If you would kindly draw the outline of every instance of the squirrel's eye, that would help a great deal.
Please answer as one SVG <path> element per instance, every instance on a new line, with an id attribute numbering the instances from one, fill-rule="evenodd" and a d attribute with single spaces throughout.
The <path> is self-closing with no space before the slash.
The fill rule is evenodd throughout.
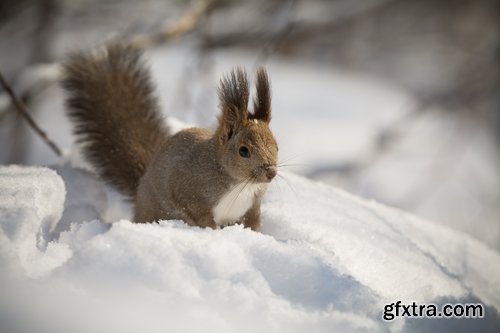
<path id="1" fill-rule="evenodd" d="M 249 149 L 245 146 L 241 146 L 239 149 L 239 155 L 244 158 L 248 158 L 250 157 L 250 153 Z"/>

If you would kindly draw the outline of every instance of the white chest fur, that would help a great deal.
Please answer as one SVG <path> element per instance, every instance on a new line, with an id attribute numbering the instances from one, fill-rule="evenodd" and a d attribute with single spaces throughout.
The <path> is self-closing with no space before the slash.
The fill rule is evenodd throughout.
<path id="1" fill-rule="evenodd" d="M 231 224 L 235 222 L 244 215 L 253 204 L 256 196 L 258 193 L 265 189 L 266 184 L 250 184 L 240 183 L 230 188 L 221 198 L 216 206 L 212 209 L 214 220 L 218 226 Z"/>

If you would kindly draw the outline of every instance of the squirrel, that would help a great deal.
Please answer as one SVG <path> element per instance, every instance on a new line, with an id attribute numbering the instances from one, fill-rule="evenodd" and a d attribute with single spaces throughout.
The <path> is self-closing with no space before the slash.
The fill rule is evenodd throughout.
<path id="1" fill-rule="evenodd" d="M 201 128 L 188 128 L 174 134 L 170 133 L 163 120 L 155 93 L 155 88 L 142 58 L 142 51 L 122 44 L 111 44 L 98 51 L 77 52 L 69 56 L 63 67 L 62 86 L 66 94 L 66 109 L 78 141 L 83 143 L 83 152 L 101 178 L 134 201 L 135 207 L 134 223 L 146 223 L 161 220 L 180 219 L 193 226 L 219 228 L 237 223 L 256 231 L 260 230 L 260 204 L 268 185 L 277 174 L 278 145 L 269 125 L 271 118 L 271 92 L 267 72 L 263 67 L 258 67 L 256 75 L 256 95 L 253 101 L 253 111 L 248 111 L 249 87 L 246 71 L 238 67 L 222 77 L 218 89 L 220 113 L 216 130 Z"/>

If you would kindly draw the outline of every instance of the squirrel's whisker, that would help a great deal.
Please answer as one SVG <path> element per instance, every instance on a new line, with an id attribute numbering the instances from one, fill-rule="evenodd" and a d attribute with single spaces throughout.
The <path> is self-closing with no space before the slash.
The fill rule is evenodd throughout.
<path id="1" fill-rule="evenodd" d="M 297 196 L 297 193 L 293 187 L 290 183 L 283 175 L 279 174 L 278 173 L 279 178 L 284 181 L 293 193 Z"/>
<path id="2" fill-rule="evenodd" d="M 290 156 L 287 158 L 282 160 L 281 163 L 285 163 L 289 161 L 293 160 L 304 154 L 302 154 L 296 153 L 298 154 L 295 154 L 291 156 Z"/>
<path id="3" fill-rule="evenodd" d="M 297 163 L 293 164 L 278 164 L 277 167 L 280 168 L 285 167 L 289 167 L 306 166 L 311 166 L 310 164 L 302 163 Z"/>
<path id="4" fill-rule="evenodd" d="M 243 184 L 242 188 L 234 195 L 229 206 L 226 209 L 226 213 L 230 211 L 233 207 L 234 203 L 235 203 L 239 196 L 243 191 L 246 187 L 255 177 L 254 175 L 251 175 L 242 182 Z"/>

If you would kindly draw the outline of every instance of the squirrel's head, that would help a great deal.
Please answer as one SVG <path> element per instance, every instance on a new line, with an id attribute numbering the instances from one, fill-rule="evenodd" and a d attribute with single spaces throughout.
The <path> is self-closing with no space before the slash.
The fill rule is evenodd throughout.
<path id="1" fill-rule="evenodd" d="M 271 97 L 270 86 L 265 69 L 261 67 L 257 70 L 256 85 L 256 94 L 253 112 L 248 111 L 249 90 L 247 76 L 244 70 L 237 68 L 230 72 L 230 74 L 222 78 L 219 89 L 219 95 L 221 112 L 218 128 L 216 132 L 219 156 L 219 162 L 234 179 L 243 182 L 264 183 L 269 182 L 277 175 L 278 145 L 269 127 L 271 116 Z"/>

